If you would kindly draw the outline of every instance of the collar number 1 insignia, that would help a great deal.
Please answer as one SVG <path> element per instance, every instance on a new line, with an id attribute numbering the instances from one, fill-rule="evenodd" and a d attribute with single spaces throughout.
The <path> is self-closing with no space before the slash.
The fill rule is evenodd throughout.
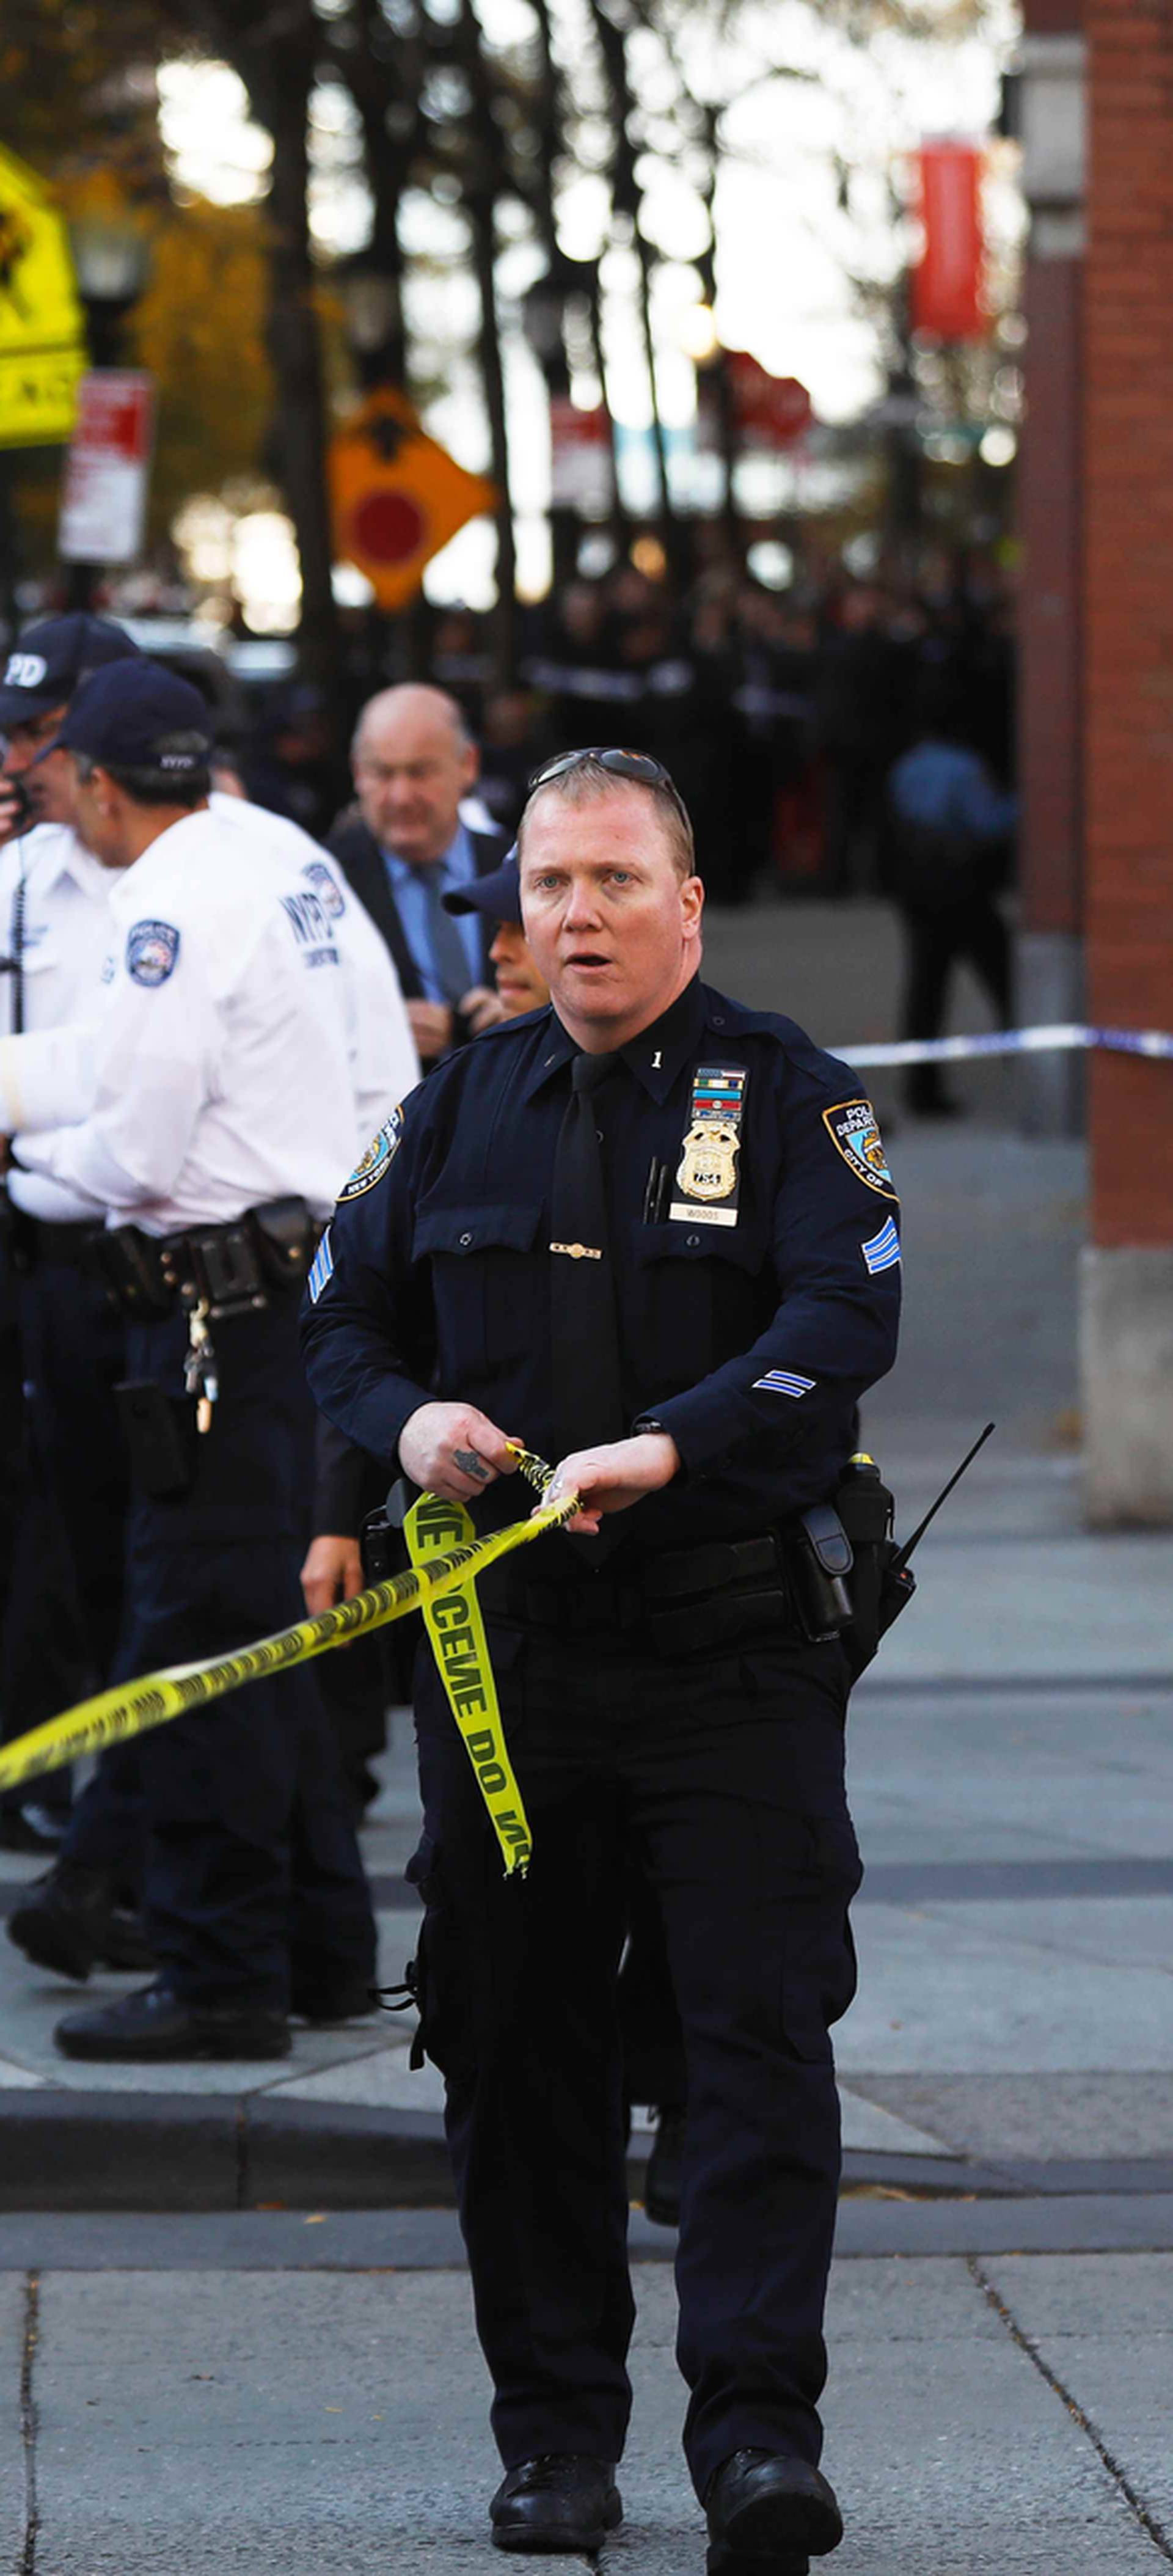
<path id="1" fill-rule="evenodd" d="M 748 1076 L 745 1068 L 700 1067 L 694 1074 L 689 1119 L 676 1176 L 677 1196 L 670 1205 L 669 1219 L 730 1227 L 738 1223 L 740 1180 L 739 1168 L 740 1132 Z"/>

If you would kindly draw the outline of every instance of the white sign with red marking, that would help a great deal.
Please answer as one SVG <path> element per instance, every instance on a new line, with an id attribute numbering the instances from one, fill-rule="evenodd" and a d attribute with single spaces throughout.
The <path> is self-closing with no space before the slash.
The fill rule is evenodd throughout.
<path id="1" fill-rule="evenodd" d="M 66 458 L 60 507 L 58 549 L 62 560 L 106 564 L 133 562 L 141 550 L 145 521 L 154 414 L 154 382 L 148 374 L 121 370 L 96 370 L 84 377 L 80 385 L 77 424 Z"/>

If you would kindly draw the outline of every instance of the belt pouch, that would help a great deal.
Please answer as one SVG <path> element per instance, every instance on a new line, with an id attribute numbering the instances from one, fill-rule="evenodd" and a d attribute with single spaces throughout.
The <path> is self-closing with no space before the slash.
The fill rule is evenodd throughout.
<path id="1" fill-rule="evenodd" d="M 195 1469 L 195 1429 L 193 1408 L 185 1399 L 174 1399 L 155 1381 L 123 1381 L 114 1388 L 117 1411 L 136 1487 L 154 1500 L 180 1499 L 190 1491 Z"/>
<path id="2" fill-rule="evenodd" d="M 846 1581 L 853 1568 L 852 1548 L 836 1509 L 830 1504 L 819 1504 L 804 1512 L 789 1532 L 788 1563 L 798 1618 L 809 1643 L 838 1637 L 851 1621 L 852 1605 Z"/>
<path id="3" fill-rule="evenodd" d="M 246 1218 L 236 1223 L 202 1230 L 191 1228 L 185 1238 L 197 1287 L 211 1320 L 264 1307 L 269 1301 L 258 1252 Z"/>
<path id="4" fill-rule="evenodd" d="M 763 1634 L 795 1636 L 794 1606 L 788 1591 L 777 1586 L 739 1593 L 730 1589 L 670 1610 L 657 1609 L 648 1620 L 648 1632 L 655 1652 L 672 1657 L 707 1652 L 718 1644 L 737 1643 Z"/>
<path id="5" fill-rule="evenodd" d="M 364 1581 L 367 1586 L 391 1580 L 406 1568 L 408 1559 L 401 1526 L 389 1518 L 385 1508 L 381 1507 L 366 1516 L 360 1528 L 359 1541 Z"/>
<path id="6" fill-rule="evenodd" d="M 296 1286 L 306 1278 L 321 1231 L 302 1197 L 293 1195 L 257 1205 L 248 1211 L 245 1219 L 263 1277 L 276 1287 Z"/>
<path id="7" fill-rule="evenodd" d="M 171 1314 L 175 1305 L 175 1288 L 165 1269 L 163 1244 L 133 1225 L 106 1230 L 95 1236 L 94 1255 L 96 1266 L 119 1307 L 133 1319 L 156 1319 Z"/>

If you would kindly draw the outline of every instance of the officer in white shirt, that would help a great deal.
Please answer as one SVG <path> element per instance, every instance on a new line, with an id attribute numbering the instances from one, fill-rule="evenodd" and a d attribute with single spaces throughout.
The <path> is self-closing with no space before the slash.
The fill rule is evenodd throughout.
<path id="1" fill-rule="evenodd" d="M 93 1028 L 99 1011 L 101 974 L 110 952 L 111 877 L 67 824 L 44 823 L 0 854 L 0 905 L 19 912 L 10 969 L 24 1009 L 9 1011 L 7 1034 L 0 1034 L 0 1128 L 41 1129 L 75 1117 L 79 1097 L 89 1106 L 94 1084 Z M 420 1065 L 395 966 L 367 913 L 321 850 L 297 824 L 242 799 L 212 791 L 207 809 L 236 841 L 241 866 L 274 866 L 295 900 L 305 887 L 307 910 L 322 906 L 330 919 L 340 965 L 358 1151 L 420 1078 Z M 12 1185 L 13 1203 L 48 1221 L 82 1212 L 57 1185 L 16 1177 Z"/>
<path id="2" fill-rule="evenodd" d="M 119 1634 L 127 1480 L 112 1391 L 124 1368 L 124 1326 L 85 1264 L 93 1211 L 76 1194 L 41 1176 L 24 1190 L 15 1176 L 12 1196 L 0 1191 L 5 1216 L 2 1284 L 12 1382 L 5 1408 L 5 1450 L 24 1427 L 21 1538 L 10 1587 L 0 1567 L 0 1605 L 4 1604 L 5 1732 L 15 1735 L 41 1722 L 72 1695 L 105 1679 Z M 109 942 L 109 875 L 69 828 L 69 765 L 63 756 L 37 762 L 76 688 L 92 669 L 138 654 L 130 637 L 110 621 L 73 613 L 28 628 L 0 675 L 0 1050 L 23 1054 L 43 1081 L 61 1071 L 62 1028 L 92 1008 Z M 141 1939 L 116 1903 L 119 1885 L 134 1880 L 138 1818 L 120 1807 L 118 1780 L 134 1767 L 114 1760 L 92 1819 L 88 1855 L 74 1886 L 87 1921 L 66 1940 L 67 1955 L 45 1961 L 76 1974 L 91 1958 L 124 1968 L 148 1964 Z M 42 1849 L 68 1815 L 68 1775 L 57 1775 L 30 1795 L 5 1797 L 0 1829 L 4 1841 Z M 0 1082 L 0 1134 L 15 1122 Z M 20 1470 L 8 1454 L 5 1481 L 14 1492 Z"/>
<path id="3" fill-rule="evenodd" d="M 297 1361 L 297 1288 L 353 1150 L 354 1116 L 347 1021 L 334 920 L 316 889 L 295 893 L 273 867 L 244 867 L 239 836 L 206 806 L 210 741 L 200 693 L 147 662 L 95 675 L 76 695 L 54 745 L 72 758 L 78 835 L 113 874 L 114 954 L 94 1046 L 94 1106 L 77 1124 L 14 1138 L 16 1171 L 43 1174 L 107 1210 L 106 1265 L 128 1315 L 128 1385 L 122 1400 L 134 1467 L 122 1673 L 217 1653 L 298 1616 L 297 1571 L 312 1462 L 312 1411 Z M 162 1972 L 152 1987 L 104 2010 L 67 2017 L 56 2034 L 64 2053 L 89 2058 L 277 2057 L 287 2053 L 289 2009 L 332 2020 L 363 2006 L 373 1970 L 373 1921 L 314 1676 L 300 1669 L 142 1737 L 139 1746 L 148 1824 L 143 1917 Z M 290 1880 L 294 1812 L 300 1843 L 296 1884 Z"/>
<path id="4" fill-rule="evenodd" d="M 0 685 L 0 726 L 8 726 L 0 815 L 26 827 L 0 851 L 0 950 L 7 944 L 8 975 L 0 985 L 0 1132 L 53 1126 L 92 1105 L 95 1024 L 114 935 L 110 907 L 116 876 L 86 849 L 73 827 L 73 765 L 63 751 L 43 756 L 81 679 L 105 662 L 139 657 L 131 637 L 110 621 L 72 614 L 27 629 Z M 65 1522 L 94 1684 L 107 1678 L 119 1631 L 126 1491 L 125 1450 L 114 1415 L 113 1387 L 125 1374 L 124 1323 L 94 1278 L 89 1249 L 93 1225 L 106 1211 L 41 1170 L 9 1175 L 21 1274 L 11 1282 L 19 1308 L 19 1353 L 12 1374 L 30 1389 L 39 1453 Z M 355 1125 L 354 1157 L 419 1077 L 419 1063 L 394 965 L 367 914 L 313 841 L 294 822 L 215 790 L 208 806 L 236 835 L 242 867 L 273 866 L 296 905 L 305 887 L 329 912 L 343 968 Z M 145 1968 L 150 1957 L 119 1899 L 138 1882 L 141 1838 L 137 1746 L 107 1755 L 69 1828 L 61 1863 L 9 1919 L 9 1935 L 39 1966 L 82 1979 L 95 1964 Z M 53 1551 L 26 1551 L 11 1598 L 5 1664 L 18 1687 L 6 1712 L 9 1734 L 32 1727 L 87 1684 L 61 1650 L 61 1584 L 51 1581 Z M 320 1684 L 345 1744 L 356 1690 L 365 1681 L 361 1726 L 381 1735 L 385 1698 L 377 1656 L 356 1648 L 336 1689 L 332 1672 Z M 64 1821 L 65 1780 L 53 1779 L 44 1791 L 55 1813 L 11 1801 L 0 1834 L 41 1848 L 43 1833 Z"/>
<path id="5" fill-rule="evenodd" d="M 239 837 L 243 865 L 262 851 L 293 872 L 322 903 L 331 920 L 343 965 L 350 1036 L 350 1059 L 360 1151 L 420 1078 L 420 1062 L 396 967 L 379 932 L 340 869 L 296 822 L 234 795 L 212 791 L 208 805 L 219 820 Z"/>

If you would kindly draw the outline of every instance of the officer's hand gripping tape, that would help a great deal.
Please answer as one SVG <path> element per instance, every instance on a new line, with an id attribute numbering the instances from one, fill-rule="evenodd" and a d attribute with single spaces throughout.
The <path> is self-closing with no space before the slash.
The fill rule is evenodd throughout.
<path id="1" fill-rule="evenodd" d="M 540 1503 L 531 1516 L 482 1539 L 468 1538 L 439 1552 L 428 1543 L 440 1525 L 436 1519 L 424 1530 L 418 1560 L 407 1570 L 367 1588 L 354 1598 L 216 1660 L 179 1665 L 103 1691 L 0 1748 L 0 1792 L 176 1718 L 250 1682 L 285 1670 L 422 1608 L 426 1614 L 455 1591 L 475 1609 L 474 1645 L 484 1642 L 472 1588 L 477 1576 L 514 1550 L 574 1516 L 578 1498 L 570 1493 L 553 1504 Z M 498 1759 L 506 1787 L 481 1788 L 509 1871 L 523 1871 L 529 1856 L 528 1828 L 502 1744 Z M 517 1450 L 518 1470 L 542 1493 L 553 1472 L 531 1454 Z M 421 1499 L 451 1527 L 458 1515 L 471 1533 L 472 1524 L 459 1508 L 426 1496 Z M 467 1743 L 470 1733 L 446 1680 L 451 1703 Z M 485 1652 L 481 1674 L 492 1679 Z M 431 1638 L 452 1631 L 440 1623 Z M 442 1644 L 437 1659 L 446 1667 Z"/>

